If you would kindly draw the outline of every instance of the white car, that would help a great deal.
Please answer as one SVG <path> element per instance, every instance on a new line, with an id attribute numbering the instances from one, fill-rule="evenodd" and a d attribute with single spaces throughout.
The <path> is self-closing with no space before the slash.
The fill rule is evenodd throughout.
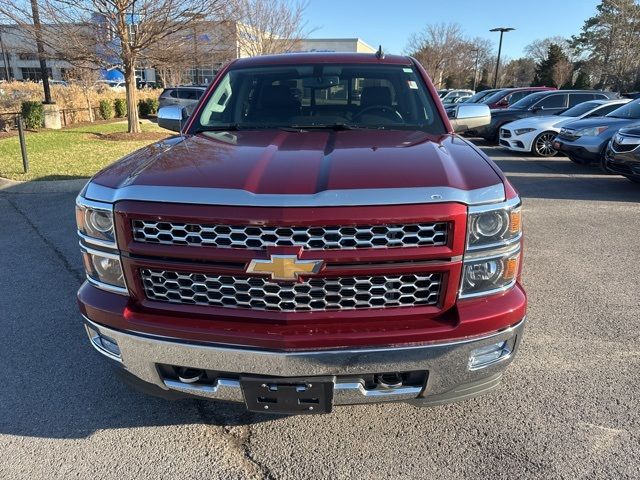
<path id="1" fill-rule="evenodd" d="M 580 119 L 603 116 L 609 113 L 631 100 L 629 99 L 615 99 L 613 100 L 599 100 L 587 101 L 576 105 L 556 115 L 548 116 L 533 116 L 511 122 L 501 127 L 499 135 L 499 144 L 513 151 L 530 153 L 536 156 L 545 157 L 552 157 L 558 153 L 552 146 L 554 139 L 564 124 Z"/>

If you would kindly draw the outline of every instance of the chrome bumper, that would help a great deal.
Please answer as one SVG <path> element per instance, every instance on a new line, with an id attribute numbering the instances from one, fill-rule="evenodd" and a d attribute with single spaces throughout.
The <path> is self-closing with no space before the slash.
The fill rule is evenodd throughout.
<path id="1" fill-rule="evenodd" d="M 521 341 L 525 320 L 498 332 L 451 342 L 437 342 L 411 346 L 362 349 L 294 352 L 273 352 L 213 345 L 192 344 L 139 334 L 121 332 L 95 323 L 85 317 L 85 324 L 92 346 L 102 354 L 117 362 L 132 375 L 163 390 L 183 393 L 217 400 L 245 402 L 238 379 L 219 378 L 214 386 L 161 378 L 157 365 L 162 364 L 249 375 L 288 377 L 338 376 L 334 386 L 334 405 L 385 402 L 386 401 L 406 401 L 420 405 L 432 405 L 465 399 L 487 391 L 496 387 L 505 368 L 512 361 Z M 426 386 L 403 386 L 396 388 L 366 389 L 358 379 L 359 375 L 388 372 L 406 372 L 411 371 L 428 371 Z M 470 367 L 470 356 L 474 350 L 497 343 L 506 340 L 511 346 L 508 352 L 492 363 L 480 368 Z M 105 349 L 100 336 L 115 340 L 120 352 L 119 357 Z"/>

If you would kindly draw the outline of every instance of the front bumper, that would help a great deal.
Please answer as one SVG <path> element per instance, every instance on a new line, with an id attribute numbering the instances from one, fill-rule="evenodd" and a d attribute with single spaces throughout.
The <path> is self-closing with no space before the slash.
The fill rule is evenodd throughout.
<path id="1" fill-rule="evenodd" d="M 554 148 L 569 157 L 573 157 L 593 162 L 598 162 L 600 161 L 603 150 L 609 139 L 604 139 L 599 136 L 592 136 L 590 137 L 581 137 L 572 141 L 556 137 L 553 143 Z"/>
<path id="2" fill-rule="evenodd" d="M 525 320 L 499 331 L 449 342 L 443 341 L 408 346 L 375 348 L 323 350 L 296 352 L 285 352 L 227 347 L 214 344 L 181 342 L 166 338 L 116 330 L 93 322 L 85 317 L 86 329 L 93 347 L 122 367 L 129 374 L 161 391 L 227 401 L 244 402 L 239 376 L 265 376 L 312 379 L 316 377 L 333 377 L 334 387 L 333 405 L 404 401 L 420 405 L 433 405 L 466 399 L 497 387 L 505 367 L 511 362 L 521 342 Z M 426 371 L 426 382 L 422 385 L 412 385 L 393 388 L 366 387 L 362 376 L 386 372 L 411 372 Z M 163 367 L 167 365 L 219 372 L 214 381 L 206 383 L 188 383 L 175 378 L 163 377 Z M 508 346 L 503 355 L 480 368 L 470 367 L 470 357 L 475 350 L 503 342 Z M 105 348 L 102 339 L 117 343 L 118 356 Z"/>
<path id="3" fill-rule="evenodd" d="M 499 141 L 499 145 L 508 149 L 514 151 L 526 153 L 530 153 L 532 149 L 532 145 L 536 135 L 527 134 L 516 136 L 513 135 L 507 138 L 500 136 Z"/>

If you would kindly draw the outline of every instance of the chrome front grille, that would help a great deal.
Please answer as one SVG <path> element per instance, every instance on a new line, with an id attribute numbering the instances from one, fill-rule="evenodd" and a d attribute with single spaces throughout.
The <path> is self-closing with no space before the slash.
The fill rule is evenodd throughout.
<path id="1" fill-rule="evenodd" d="M 147 299 L 172 303 L 286 312 L 325 311 L 437 305 L 440 294 L 442 277 L 441 273 L 363 276 L 347 277 L 317 277 L 294 283 L 275 283 L 264 277 L 247 277 L 194 273 L 184 273 L 173 271 L 150 269 L 141 269 L 141 276 Z"/>
<path id="2" fill-rule="evenodd" d="M 140 242 L 173 245 L 202 246 L 221 248 L 231 248 L 263 250 L 271 246 L 292 246 L 301 247 L 306 250 L 318 250 L 431 246 L 441 246 L 447 244 L 448 222 L 414 223 L 410 224 L 388 225 L 316 227 L 243 226 L 166 222 L 147 220 L 133 220 L 132 227 L 134 241 Z"/>

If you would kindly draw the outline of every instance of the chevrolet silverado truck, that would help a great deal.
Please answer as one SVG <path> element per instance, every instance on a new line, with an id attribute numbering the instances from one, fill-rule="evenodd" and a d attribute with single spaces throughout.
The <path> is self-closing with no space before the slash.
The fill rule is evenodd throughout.
<path id="1" fill-rule="evenodd" d="M 178 105 L 160 109 L 158 122 L 180 134 L 135 152 L 95 174 L 76 198 L 76 215 L 86 278 L 77 295 L 91 345 L 114 364 L 122 378 L 147 392 L 171 397 L 195 397 L 244 403 L 250 411 L 286 414 L 330 412 L 335 405 L 403 401 L 420 407 L 465 399 L 495 388 L 519 347 L 525 322 L 526 296 L 520 283 L 522 227 L 520 198 L 496 165 L 480 150 L 454 132 L 477 127 L 490 121 L 488 106 L 459 104 L 449 119 L 426 72 L 413 58 L 380 54 L 303 53 L 238 59 L 223 68 L 189 117 Z"/>

